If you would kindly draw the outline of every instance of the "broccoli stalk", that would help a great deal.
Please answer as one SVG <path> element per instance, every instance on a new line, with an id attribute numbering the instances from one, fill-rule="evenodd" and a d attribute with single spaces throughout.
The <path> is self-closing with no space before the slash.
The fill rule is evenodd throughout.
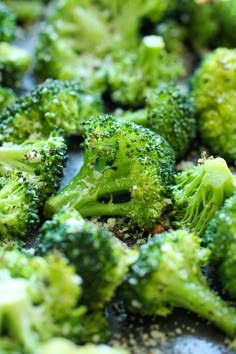
<path id="1" fill-rule="evenodd" d="M 214 216 L 216 212 L 221 206 L 226 198 L 232 195 L 235 189 L 235 185 L 234 178 L 224 159 L 220 158 L 204 158 L 199 160 L 199 164 L 176 175 L 175 180 L 175 184 L 173 187 L 173 195 L 174 208 L 172 215 L 175 221 L 174 224 L 179 227 L 188 228 L 200 236 L 202 236 L 206 228 L 208 223 Z"/>
<path id="2" fill-rule="evenodd" d="M 173 176 L 174 162 L 173 151 L 167 142 L 161 137 L 156 135 L 149 130 L 127 122 L 121 123 L 113 120 L 111 116 L 105 116 L 85 123 L 85 140 L 84 144 L 85 150 L 84 162 L 79 172 L 68 185 L 61 189 L 58 194 L 48 199 L 45 205 L 45 215 L 50 216 L 66 205 L 74 208 L 80 212 L 83 217 L 88 216 L 115 215 L 128 217 L 141 227 L 148 228 L 154 225 L 161 216 L 169 202 L 169 185 Z"/>
<path id="3" fill-rule="evenodd" d="M 167 316 L 170 313 L 173 307 L 179 307 L 187 309 L 210 321 L 227 334 L 232 337 L 236 334 L 236 313 L 234 309 L 230 307 L 217 295 L 210 289 L 204 276 L 201 271 L 201 266 L 206 263 L 209 253 L 207 249 L 200 247 L 200 239 L 193 234 L 189 233 L 185 230 L 171 231 L 156 235 L 146 244 L 141 246 L 139 258 L 132 266 L 120 290 L 125 303 L 129 310 L 142 314 Z"/>

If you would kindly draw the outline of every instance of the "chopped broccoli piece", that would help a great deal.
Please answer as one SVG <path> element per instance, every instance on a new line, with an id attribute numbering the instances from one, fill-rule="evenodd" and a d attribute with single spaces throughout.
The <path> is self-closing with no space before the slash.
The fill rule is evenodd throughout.
<path id="1" fill-rule="evenodd" d="M 0 86 L 0 113 L 7 107 L 12 104 L 16 101 L 17 97 L 13 90 L 12 89 Z"/>
<path id="2" fill-rule="evenodd" d="M 149 128 L 164 137 L 174 150 L 176 158 L 179 159 L 184 156 L 196 134 L 196 127 L 195 112 L 193 102 L 189 95 L 185 94 L 176 84 L 170 84 L 153 91 L 147 96 L 145 108 L 132 112 L 122 114 L 121 119 L 139 124 Z"/>
<path id="3" fill-rule="evenodd" d="M 101 97 L 96 94 L 92 95 L 85 93 L 77 82 L 63 81 L 49 79 L 35 88 L 25 96 L 18 99 L 15 103 L 4 110 L 0 116 L 0 125 L 1 141 L 11 141 L 15 143 L 21 143 L 30 138 L 47 138 L 53 130 L 60 130 L 65 136 L 74 135 L 81 135 L 82 131 L 81 125 L 81 121 L 90 117 L 99 115 L 102 111 L 103 106 Z"/>
<path id="4" fill-rule="evenodd" d="M 171 230 L 162 234 L 156 235 L 146 244 L 141 246 L 139 258 L 132 266 L 120 290 L 126 305 L 129 310 L 142 314 L 167 316 L 171 311 L 173 307 L 178 307 L 187 309 L 192 311 L 211 322 L 222 330 L 228 335 L 234 337 L 236 330 L 236 311 L 230 307 L 217 295 L 210 289 L 204 276 L 201 271 L 201 267 L 206 261 L 209 255 L 209 250 L 200 247 L 200 239 L 193 234 L 185 230 L 179 230 L 175 231 Z"/>
<path id="5" fill-rule="evenodd" d="M 113 215 L 130 217 L 139 227 L 150 228 L 160 219 L 169 202 L 169 185 L 172 181 L 174 166 L 174 152 L 166 140 L 147 129 L 128 122 L 117 122 L 110 116 L 104 116 L 85 122 L 85 140 L 84 144 L 85 150 L 84 162 L 79 172 L 70 183 L 60 190 L 58 194 L 48 199 L 45 206 L 45 215 L 50 216 L 66 205 L 73 207 L 80 212 L 83 217 L 90 216 Z"/>
<path id="6" fill-rule="evenodd" d="M 109 67 L 108 78 L 109 86 L 112 100 L 124 106 L 138 107 L 144 104 L 146 95 L 152 90 L 164 82 L 168 82 L 181 76 L 184 74 L 184 70 L 177 57 L 172 54 L 167 52 L 165 48 L 165 44 L 161 36 L 150 35 L 143 38 L 136 52 L 132 52 L 128 53 L 122 58 Z"/>
<path id="7" fill-rule="evenodd" d="M 18 22 L 32 22 L 38 19 L 43 13 L 43 4 L 44 0 L 24 0 L 19 2 L 18 0 L 3 0 L 6 4 L 16 16 Z"/>
<path id="8" fill-rule="evenodd" d="M 58 213 L 54 215 L 53 220 L 45 222 L 41 229 L 36 247 L 36 253 L 43 256 L 52 250 L 58 250 L 64 254 L 67 258 L 76 268 L 77 272 L 83 281 L 82 287 L 83 291 L 81 302 L 93 309 L 102 308 L 113 296 L 117 287 L 119 286 L 129 266 L 135 259 L 136 255 L 133 251 L 123 248 L 118 240 L 109 232 L 95 226 L 92 222 L 84 220 L 75 210 L 64 209 Z"/>
<path id="9" fill-rule="evenodd" d="M 235 189 L 235 180 L 224 159 L 220 158 L 210 158 L 208 159 L 204 158 L 199 160 L 199 165 L 185 170 L 175 175 L 175 184 L 172 191 L 174 208 L 172 214 L 175 220 L 174 224 L 178 227 L 183 227 L 195 232 L 198 236 L 202 236 L 206 228 L 208 223 L 214 216 L 217 210 L 219 210 L 225 199 L 231 196 Z"/>
<path id="10" fill-rule="evenodd" d="M 15 15 L 10 10 L 3 2 L 0 2 L 0 42 L 10 42 L 14 39 L 16 27 L 15 24 Z"/>
<path id="11" fill-rule="evenodd" d="M 211 251 L 211 256 L 210 260 L 215 266 L 224 290 L 229 294 L 232 299 L 236 299 L 236 285 L 235 281 L 236 271 L 236 243 L 235 239 L 236 231 L 236 194 L 234 193 L 230 198 L 226 200 L 224 205 L 222 207 L 216 214 L 209 224 L 207 228 L 203 239 L 204 243 Z"/>
<path id="12" fill-rule="evenodd" d="M 30 57 L 28 52 L 24 50 L 6 42 L 0 42 L 0 85 L 6 86 L 13 87 L 18 85 L 29 66 L 30 61 Z"/>
<path id="13" fill-rule="evenodd" d="M 236 49 L 219 48 L 207 55 L 204 59 L 201 66 L 195 73 L 192 79 L 192 96 L 195 102 L 198 118 L 198 127 L 202 141 L 209 147 L 212 153 L 217 154 L 223 157 L 228 161 L 234 163 L 236 159 L 236 148 L 235 144 L 236 128 L 236 95 L 235 91 L 236 73 Z"/>

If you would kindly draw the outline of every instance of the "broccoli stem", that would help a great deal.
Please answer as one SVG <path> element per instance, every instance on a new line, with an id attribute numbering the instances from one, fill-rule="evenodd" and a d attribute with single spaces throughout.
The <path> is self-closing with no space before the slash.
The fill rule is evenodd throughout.
<path id="1" fill-rule="evenodd" d="M 124 112 L 121 117 L 117 117 L 118 120 L 131 122 L 142 126 L 144 127 L 148 127 L 147 120 L 147 110 L 145 109 L 141 109 L 131 112 Z"/>
<path id="2" fill-rule="evenodd" d="M 14 148 L 12 147 L 8 148 L 6 147 L 1 147 L 0 152 L 0 175 L 2 176 L 6 174 L 8 172 L 9 168 L 14 168 L 20 171 L 29 172 L 29 173 L 33 173 L 35 169 L 35 165 L 34 163 L 30 163 L 29 159 L 26 158 L 27 154 L 29 154 L 30 150 L 30 146 L 26 146 L 24 150 L 22 147 L 18 147 Z M 33 159 L 32 162 L 34 162 Z"/>
<path id="3" fill-rule="evenodd" d="M 97 216 L 105 216 L 103 215 L 110 216 L 114 216 L 114 215 L 118 216 L 122 216 L 126 215 L 129 216 L 130 208 L 129 202 L 124 203 L 111 203 L 93 202 L 85 205 L 80 208 L 79 211 L 82 217 Z"/>

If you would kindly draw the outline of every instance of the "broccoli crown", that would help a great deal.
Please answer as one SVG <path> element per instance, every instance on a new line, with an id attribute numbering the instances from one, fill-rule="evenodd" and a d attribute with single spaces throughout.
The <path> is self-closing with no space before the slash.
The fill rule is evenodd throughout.
<path id="1" fill-rule="evenodd" d="M 61 251 L 76 268 L 77 272 L 81 277 L 83 281 L 82 289 L 83 287 L 82 303 L 86 304 L 90 308 L 101 308 L 113 297 L 115 290 L 121 282 L 123 277 L 127 270 L 128 266 L 133 260 L 133 252 L 124 249 L 121 245 L 119 241 L 114 238 L 112 234 L 105 230 L 97 228 L 92 222 L 83 220 L 81 216 L 74 210 L 64 209 L 58 213 L 54 215 L 53 220 L 45 222 L 41 229 L 36 248 L 37 254 L 44 255 L 53 249 Z"/>
<path id="2" fill-rule="evenodd" d="M 67 205 L 76 209 L 84 216 L 114 215 L 127 216 L 140 226 L 146 228 L 153 226 L 158 220 L 169 203 L 169 185 L 172 181 L 174 166 L 174 154 L 172 149 L 165 139 L 144 128 L 128 122 L 117 122 L 110 116 L 103 116 L 85 123 L 85 139 L 84 143 L 85 151 L 84 163 L 79 172 L 68 185 L 61 189 L 57 195 L 48 199 L 45 206 L 45 215 L 50 215 L 60 210 L 62 206 Z"/>
<path id="3" fill-rule="evenodd" d="M 53 130 L 59 130 L 66 136 L 76 134 L 81 134 L 81 121 L 90 117 L 95 116 L 100 114 L 102 110 L 102 102 L 101 97 L 97 94 L 92 95 L 85 93 L 77 82 L 67 81 L 63 81 L 48 79 L 42 84 L 38 86 L 25 96 L 20 98 L 12 105 L 2 112 L 0 119 L 1 141 L 11 141 L 15 143 L 22 143 L 25 139 L 34 138 L 47 138 Z"/>
<path id="4" fill-rule="evenodd" d="M 26 235 L 37 227 L 39 223 L 38 209 L 39 207 L 39 194 L 35 186 L 25 177 L 23 173 L 19 173 L 12 171 L 4 177 L 0 177 L 0 232 L 1 238 L 5 238 L 11 236 L 21 237 Z"/>
<path id="5" fill-rule="evenodd" d="M 217 270 L 224 289 L 233 299 L 236 299 L 236 286 L 235 282 L 236 268 L 236 244 L 235 240 L 236 230 L 236 194 L 234 193 L 231 197 L 227 199 L 222 207 L 216 214 L 209 224 L 205 232 L 203 240 L 204 244 L 211 250 L 211 262 L 215 265 Z"/>
<path id="6" fill-rule="evenodd" d="M 198 235 L 202 236 L 206 228 L 208 223 L 214 216 L 217 210 L 219 210 L 225 199 L 232 195 L 235 189 L 234 178 L 224 159 L 220 158 L 215 159 L 211 158 L 208 159 L 204 158 L 199 161 L 198 166 L 187 169 L 180 173 L 176 174 L 175 179 L 175 184 L 172 189 L 173 195 L 174 210 L 172 214 L 175 220 L 176 227 L 183 227 L 193 231 Z"/>
<path id="7" fill-rule="evenodd" d="M 213 51 L 205 57 L 200 67 L 195 73 L 192 79 L 192 96 L 195 102 L 198 118 L 198 128 L 203 141 L 210 149 L 212 153 L 217 154 L 225 158 L 227 161 L 234 162 L 236 158 L 236 149 L 235 145 L 236 129 L 235 110 L 236 112 L 236 95 L 235 91 L 236 79 L 236 49 L 219 48 Z"/>
<path id="8" fill-rule="evenodd" d="M 205 278 L 201 272 L 201 265 L 205 264 L 209 256 L 209 251 L 205 248 L 200 248 L 200 239 L 193 234 L 185 230 L 174 230 L 165 233 L 156 235 L 147 243 L 140 248 L 140 252 L 138 260 L 133 264 L 122 285 L 120 291 L 128 308 L 132 311 L 144 314 L 165 316 L 170 312 L 173 307 L 180 307 L 190 310 L 212 322 L 224 331 L 229 335 L 234 336 L 236 329 L 236 312 L 231 308 L 210 289 Z"/>
<path id="9" fill-rule="evenodd" d="M 0 113 L 7 107 L 16 101 L 16 95 L 12 89 L 0 86 Z"/>
<path id="10" fill-rule="evenodd" d="M 150 35 L 143 38 L 138 48 L 135 52 L 128 52 L 123 58 L 111 65 L 108 74 L 108 82 L 110 87 L 112 100 L 124 106 L 138 107 L 144 104 L 146 95 L 153 89 L 164 82 L 168 82 L 179 77 L 184 74 L 183 68 L 178 59 L 172 54 L 167 52 L 165 48 L 165 44 L 161 36 Z"/>
<path id="11" fill-rule="evenodd" d="M 16 26 L 15 25 L 15 15 L 10 10 L 3 2 L 0 2 L 0 42 L 10 42 L 13 40 L 15 33 Z"/>
<path id="12" fill-rule="evenodd" d="M 14 87 L 18 85 L 24 74 L 29 67 L 30 59 L 28 52 L 24 50 L 6 42 L 0 42 L 0 54 L 1 52 L 0 61 L 0 84 L 4 86 Z"/>
<path id="13" fill-rule="evenodd" d="M 49 195 L 55 193 L 58 188 L 60 180 L 63 174 L 63 170 L 67 156 L 66 153 L 67 148 L 64 139 L 58 136 L 51 136 L 46 140 L 28 140 L 21 144 L 20 145 L 7 143 L 0 147 L 0 175 L 5 176 L 10 170 L 22 172 L 27 178 L 39 191 L 41 202 L 47 199 Z"/>

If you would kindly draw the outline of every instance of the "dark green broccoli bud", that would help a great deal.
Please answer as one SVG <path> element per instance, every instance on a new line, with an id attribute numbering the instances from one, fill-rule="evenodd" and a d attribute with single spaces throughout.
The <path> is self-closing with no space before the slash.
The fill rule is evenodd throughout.
<path id="1" fill-rule="evenodd" d="M 47 138 L 53 130 L 60 130 L 65 136 L 74 135 L 81 135 L 82 132 L 81 121 L 100 114 L 103 108 L 102 99 L 97 93 L 93 95 L 85 93 L 77 82 L 63 81 L 49 79 L 39 85 L 26 95 L 18 99 L 15 103 L 4 110 L 0 116 L 0 141 L 4 142 L 9 141 L 16 143 L 21 143 L 30 138 Z"/>
<path id="2" fill-rule="evenodd" d="M 236 194 L 233 194 L 230 198 L 226 200 L 223 206 L 216 214 L 209 224 L 207 228 L 203 239 L 204 243 L 211 251 L 211 257 L 210 259 L 211 263 L 215 265 L 218 274 L 224 290 L 229 294 L 232 299 L 236 299 L 236 286 L 235 282 L 236 270 L 236 243 L 235 239 L 236 231 Z"/>
<path id="3" fill-rule="evenodd" d="M 186 94 L 175 84 L 170 84 L 157 90 L 150 92 L 146 100 L 146 104 L 145 108 L 129 113 L 123 113 L 121 119 L 123 120 L 133 122 L 144 126 L 163 136 L 172 147 L 175 153 L 176 158 L 179 159 L 184 156 L 196 134 L 196 126 L 195 111 L 192 99 Z"/>
<path id="4" fill-rule="evenodd" d="M 220 155 L 230 162 L 235 162 L 236 156 L 235 136 L 236 134 L 236 102 L 235 98 L 236 66 L 236 49 L 219 48 L 207 55 L 204 59 L 201 66 L 195 73 L 191 81 L 192 87 L 192 96 L 195 102 L 198 118 L 198 127 L 202 140 L 210 149 L 212 153 Z"/>
<path id="5" fill-rule="evenodd" d="M 199 236 L 202 236 L 209 222 L 214 216 L 217 210 L 219 210 L 225 199 L 231 196 L 235 189 L 235 185 L 234 178 L 224 159 L 220 158 L 210 158 L 208 159 L 204 158 L 199 160 L 198 166 L 187 169 L 180 173 L 176 174 L 175 179 L 175 184 L 172 190 L 174 209 L 172 215 L 175 221 L 174 224 L 178 227 L 186 228 L 194 232 Z"/>
<path id="6" fill-rule="evenodd" d="M 58 250 L 63 253 L 66 257 L 76 268 L 77 272 L 83 281 L 83 292 L 81 302 L 94 309 L 103 307 L 113 296 L 117 287 L 119 286 L 129 266 L 136 258 L 136 253 L 130 250 L 123 248 L 118 240 L 109 232 L 95 226 L 92 222 L 84 220 L 75 210 L 64 209 L 55 215 L 51 221 L 46 221 L 42 227 L 37 242 L 36 249 L 36 253 L 43 256 L 52 250 Z"/>
<path id="7" fill-rule="evenodd" d="M 17 20 L 17 21 L 26 23 L 36 21 L 43 13 L 43 4 L 44 0 L 24 0 L 19 2 L 18 0 L 3 0 L 6 4 L 16 16 Z"/>
<path id="8" fill-rule="evenodd" d="M 236 330 L 236 311 L 230 307 L 217 295 L 211 290 L 204 275 L 201 273 L 201 266 L 206 262 L 210 252 L 205 248 L 200 247 L 200 239 L 195 235 L 184 230 L 171 231 L 156 235 L 146 244 L 141 246 L 139 258 L 131 267 L 130 271 L 126 277 L 120 291 L 128 309 L 141 314 L 166 316 L 171 312 L 173 307 L 178 307 L 187 309 L 210 321 L 222 330 L 228 335 L 234 337 Z"/>
<path id="9" fill-rule="evenodd" d="M 27 235 L 39 225 L 39 218 L 38 214 L 39 202 L 39 193 L 36 186 L 29 182 L 27 178 L 21 173 L 17 173 L 13 171 L 5 177 L 0 177 L 0 234 L 1 238 L 14 237 L 22 237 Z"/>
<path id="10" fill-rule="evenodd" d="M 4 3 L 0 2 L 0 42 L 10 42 L 13 40 L 15 33 L 16 28 L 15 21 L 15 15 L 10 10 Z"/>
<path id="11" fill-rule="evenodd" d="M 42 203 L 52 194 L 58 189 L 60 180 L 63 174 L 63 170 L 67 156 L 66 152 L 67 148 L 64 140 L 62 137 L 52 136 L 45 140 L 29 140 L 20 145 L 7 143 L 0 147 L 0 176 L 5 176 L 10 171 L 14 171 L 23 172 L 28 179 L 39 191 L 41 202 Z"/>
<path id="12" fill-rule="evenodd" d="M 25 50 L 17 47 L 13 45 L 6 42 L 1 42 L 0 45 L 0 85 L 14 87 L 18 85 L 29 66 L 30 62 L 30 57 L 29 53 Z"/>
<path id="13" fill-rule="evenodd" d="M 161 36 L 150 35 L 143 38 L 136 52 L 130 52 L 111 66 L 108 75 L 108 80 L 110 87 L 112 100 L 124 106 L 138 107 L 144 104 L 146 95 L 152 90 L 164 82 L 168 82 L 181 76 L 184 74 L 183 68 L 178 59 L 172 54 L 167 52 L 165 48 L 165 44 Z"/>
<path id="14" fill-rule="evenodd" d="M 12 104 L 16 101 L 17 97 L 15 93 L 12 89 L 0 86 L 0 113 L 7 107 Z"/>
<path id="15" fill-rule="evenodd" d="M 172 149 L 165 139 L 147 129 L 128 122 L 117 122 L 109 115 L 85 122 L 85 140 L 84 145 L 85 151 L 84 162 L 80 170 L 70 183 L 60 190 L 58 194 L 48 199 L 45 206 L 45 215 L 48 216 L 59 211 L 65 204 L 79 211 L 83 217 L 90 216 L 113 215 L 130 217 L 139 227 L 150 228 L 160 219 L 164 211 L 169 204 L 169 185 L 172 181 L 174 166 L 174 154 Z"/>

